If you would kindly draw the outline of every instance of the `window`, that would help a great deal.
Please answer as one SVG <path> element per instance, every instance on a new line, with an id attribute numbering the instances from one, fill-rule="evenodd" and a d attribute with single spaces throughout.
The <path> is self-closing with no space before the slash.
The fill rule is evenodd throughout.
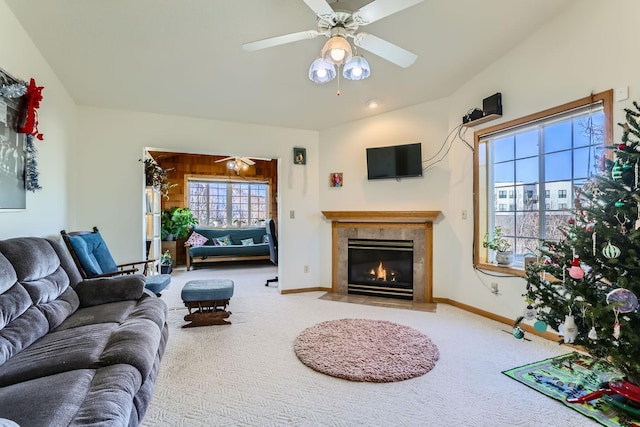
<path id="1" fill-rule="evenodd" d="M 474 169 L 474 182 L 476 226 L 475 242 L 482 242 L 485 232 L 501 225 L 504 237 L 509 240 L 516 255 L 515 267 L 522 267 L 524 255 L 536 250 L 540 239 L 554 240 L 563 237 L 557 227 L 566 224 L 572 213 L 573 205 L 566 200 L 573 200 L 574 188 L 580 188 L 589 178 L 598 173 L 598 160 L 605 152 L 603 147 L 612 145 L 612 91 L 610 90 L 541 112 L 475 132 Z M 491 264 L 489 251 L 475 244 L 474 265 L 478 267 L 503 271 L 503 267 L 495 267 Z M 497 191 L 513 191 L 515 195 L 514 204 L 508 211 L 502 210 L 494 198 Z M 545 194 L 545 203 L 539 203 L 538 196 Z"/>
<path id="2" fill-rule="evenodd" d="M 251 227 L 259 225 L 264 225 L 263 221 L 268 217 L 268 206 L 269 184 L 265 182 L 233 182 L 202 179 L 194 179 L 188 178 L 188 205 L 193 213 L 198 218 L 200 226 L 225 227 Z"/>
<path id="3" fill-rule="evenodd" d="M 498 206 L 498 210 L 501 211 L 506 211 L 507 209 L 507 205 L 505 204 L 499 204 Z"/>
<path id="4" fill-rule="evenodd" d="M 503 199 L 507 197 L 507 192 L 503 190 L 500 190 L 498 193 L 498 198 Z"/>
<path id="5" fill-rule="evenodd" d="M 514 198 L 514 192 L 515 191 L 511 190 L 509 192 L 509 198 L 512 199 Z"/>

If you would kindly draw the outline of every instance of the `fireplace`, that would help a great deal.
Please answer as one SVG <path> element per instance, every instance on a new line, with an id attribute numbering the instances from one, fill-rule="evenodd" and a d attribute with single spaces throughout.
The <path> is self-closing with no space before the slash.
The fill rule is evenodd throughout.
<path id="1" fill-rule="evenodd" d="M 348 283 L 347 288 L 348 294 L 364 295 L 413 300 L 413 240 L 359 239 L 348 239 L 348 255 L 347 259 Z"/>
<path id="2" fill-rule="evenodd" d="M 412 301 L 432 303 L 432 282 L 433 225 L 440 215 L 440 211 L 321 211 L 326 218 L 331 221 L 332 233 L 332 283 L 331 292 L 345 296 L 349 294 L 349 267 L 348 263 L 349 251 L 349 239 L 393 241 L 411 241 L 413 246 L 412 250 L 413 264 L 409 279 L 412 284 Z"/>

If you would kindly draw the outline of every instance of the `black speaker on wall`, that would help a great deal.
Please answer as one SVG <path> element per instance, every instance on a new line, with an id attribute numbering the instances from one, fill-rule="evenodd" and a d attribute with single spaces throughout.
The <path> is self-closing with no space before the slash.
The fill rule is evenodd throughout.
<path id="1" fill-rule="evenodd" d="M 483 108 L 482 108 L 484 116 L 492 115 L 493 114 L 502 115 L 502 104 L 501 93 L 499 92 L 483 100 Z"/>

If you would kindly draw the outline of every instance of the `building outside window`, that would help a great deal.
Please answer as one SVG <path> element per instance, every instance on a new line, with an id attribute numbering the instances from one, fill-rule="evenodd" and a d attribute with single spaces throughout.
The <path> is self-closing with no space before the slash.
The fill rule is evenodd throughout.
<path id="1" fill-rule="evenodd" d="M 567 203 L 567 197 L 575 198 L 574 188 L 580 188 L 591 177 L 598 174 L 598 160 L 605 154 L 604 147 L 612 143 L 612 91 L 607 91 L 519 119 L 475 132 L 474 192 L 478 208 L 473 215 L 477 215 L 476 241 L 482 241 L 485 232 L 491 232 L 495 226 L 501 226 L 505 237 L 510 240 L 520 266 L 526 253 L 535 253 L 541 239 L 555 240 L 563 238 L 558 227 L 565 224 L 572 215 L 573 203 Z M 500 209 L 494 197 L 508 191 L 515 194 L 515 204 L 507 211 Z M 480 245 L 476 245 L 474 264 L 486 266 L 490 264 L 490 253 Z M 538 203 L 538 194 L 545 194 L 545 203 Z"/>
<path id="2" fill-rule="evenodd" d="M 507 196 L 507 192 L 503 190 L 499 190 L 501 191 L 498 191 L 498 198 L 503 199 L 505 199 Z"/>
<path id="3" fill-rule="evenodd" d="M 264 222 L 268 216 L 269 184 L 265 182 L 235 182 L 200 179 L 188 179 L 188 205 L 192 212 L 198 219 L 200 226 L 223 227 L 245 227 L 264 226 Z"/>

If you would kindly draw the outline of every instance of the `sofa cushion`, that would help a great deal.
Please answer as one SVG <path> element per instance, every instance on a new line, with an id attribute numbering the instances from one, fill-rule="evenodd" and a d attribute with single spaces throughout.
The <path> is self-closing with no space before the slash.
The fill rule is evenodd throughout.
<path id="1" fill-rule="evenodd" d="M 246 238 L 241 240 L 241 244 L 245 246 L 250 245 L 256 244 L 255 243 L 253 238 Z"/>
<path id="2" fill-rule="evenodd" d="M 185 243 L 185 245 L 194 246 L 201 246 L 208 242 L 208 238 L 194 231 L 191 234 Z"/>
<path id="3" fill-rule="evenodd" d="M 145 278 L 141 275 L 126 275 L 112 278 L 104 278 L 88 279 L 79 283 L 75 289 L 78 295 L 81 307 L 96 305 L 119 301 L 132 300 L 137 300 L 142 296 L 145 285 Z"/>
<path id="4" fill-rule="evenodd" d="M 232 245 L 232 241 L 230 235 L 227 235 L 212 239 L 217 246 L 227 246 Z"/>
<path id="5" fill-rule="evenodd" d="M 85 234 L 68 236 L 69 242 L 80 261 L 88 276 L 93 276 L 105 273 L 116 271 L 118 268 L 108 248 L 99 232 L 94 232 Z"/>
<path id="6" fill-rule="evenodd" d="M 101 366 L 100 358 L 111 336 L 118 327 L 115 323 L 108 324 L 103 323 L 49 333 L 5 362 L 0 368 L 0 386 L 5 386 L 37 378 L 77 369 L 89 369 Z"/>
<path id="7" fill-rule="evenodd" d="M 130 425 L 131 414 L 135 411 L 133 404 L 135 393 L 139 390 L 142 380 L 138 371 L 132 367 L 125 365 L 116 365 L 97 369 L 74 370 L 5 387 L 0 388 L 0 413 L 4 417 L 12 420 L 23 426 L 68 426 L 89 425 L 122 426 Z M 37 410 L 33 409 L 37 404 Z"/>

